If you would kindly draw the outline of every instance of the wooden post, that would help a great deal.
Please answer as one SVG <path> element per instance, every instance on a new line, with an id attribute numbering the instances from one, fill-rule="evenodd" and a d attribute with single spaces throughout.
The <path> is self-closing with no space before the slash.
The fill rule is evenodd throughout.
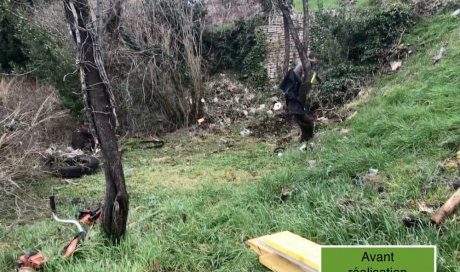
<path id="1" fill-rule="evenodd" d="M 460 189 L 458 189 L 449 199 L 431 218 L 431 222 L 436 225 L 438 225 L 442 223 L 446 216 L 447 216 L 453 213 L 458 205 L 460 204 Z"/>

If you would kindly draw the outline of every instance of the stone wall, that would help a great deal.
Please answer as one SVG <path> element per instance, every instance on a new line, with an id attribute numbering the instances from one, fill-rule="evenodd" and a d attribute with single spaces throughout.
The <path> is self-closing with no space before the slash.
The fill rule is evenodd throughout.
<path id="1" fill-rule="evenodd" d="M 267 46 L 267 58 L 265 66 L 268 74 L 268 77 L 271 83 L 276 83 L 282 76 L 282 69 L 284 58 L 284 30 L 283 19 L 281 15 L 277 14 L 270 16 L 268 25 L 258 27 L 257 31 L 263 34 L 265 38 Z M 294 23 L 297 27 L 300 40 L 303 37 L 301 28 L 303 15 L 299 13 L 294 13 L 292 16 Z M 292 36 L 291 37 L 290 64 L 293 66 L 298 56 Z"/>
<path id="2" fill-rule="evenodd" d="M 284 58 L 284 28 L 282 14 L 270 14 L 268 25 L 258 27 L 258 31 L 264 35 L 268 47 L 267 50 L 267 58 L 265 66 L 267 71 L 269 80 L 273 84 L 277 84 L 282 77 L 282 69 Z M 291 16 L 296 27 L 301 41 L 303 36 L 302 29 L 303 14 L 295 12 Z M 297 50 L 291 35 L 290 65 L 294 67 L 298 57 Z M 334 9 L 329 9 L 324 11 L 334 16 L 337 15 L 338 11 Z M 315 13 L 311 12 L 310 15 L 310 26 L 315 19 Z"/>

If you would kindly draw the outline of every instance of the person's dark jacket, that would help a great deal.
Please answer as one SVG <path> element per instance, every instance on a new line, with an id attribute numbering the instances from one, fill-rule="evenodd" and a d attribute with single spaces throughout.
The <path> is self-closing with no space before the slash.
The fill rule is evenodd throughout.
<path id="1" fill-rule="evenodd" d="M 302 101 L 306 99 L 301 99 L 300 88 L 302 81 L 300 77 L 294 72 L 294 69 L 290 69 L 287 73 L 280 85 L 280 88 L 283 92 L 286 100 L 287 110 L 288 114 L 302 115 L 305 114 L 305 106 L 306 106 L 304 101 Z"/>

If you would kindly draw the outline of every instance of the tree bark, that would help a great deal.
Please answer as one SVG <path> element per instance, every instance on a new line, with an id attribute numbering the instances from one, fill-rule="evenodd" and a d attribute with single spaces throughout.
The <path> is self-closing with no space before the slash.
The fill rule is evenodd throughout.
<path id="1" fill-rule="evenodd" d="M 308 0 L 303 0 L 303 41 L 304 51 L 307 52 L 307 56 L 308 58 L 309 39 L 309 17 Z"/>
<path id="2" fill-rule="evenodd" d="M 285 52 L 283 64 L 282 73 L 284 75 L 286 74 L 289 68 L 290 56 L 290 37 L 289 28 L 285 18 L 283 16 L 284 29 L 285 41 Z"/>
<path id="3" fill-rule="evenodd" d="M 306 97 L 309 93 L 311 89 L 311 85 L 310 81 L 312 76 L 311 68 L 311 64 L 308 58 L 309 31 L 309 23 L 308 4 L 308 0 L 303 0 L 303 13 L 303 32 L 304 36 L 303 38 L 303 42 L 300 40 L 298 32 L 296 28 L 290 15 L 289 9 L 288 0 L 277 0 L 278 7 L 282 13 L 283 17 L 283 21 L 288 24 L 287 25 L 289 29 L 299 56 L 300 62 L 301 60 L 303 70 L 302 83 L 300 90 L 301 95 L 301 99 L 306 99 Z"/>
<path id="4" fill-rule="evenodd" d="M 82 87 L 81 91 L 89 121 L 93 126 L 96 137 L 100 144 L 104 161 L 104 168 L 106 183 L 106 196 L 105 200 L 102 226 L 107 235 L 114 241 L 119 241 L 125 233 L 129 206 L 129 197 L 126 189 L 124 176 L 116 133 L 116 129 L 118 125 L 113 94 L 103 65 L 100 49 L 95 36 L 96 28 L 92 19 L 91 12 L 87 0 L 63 0 L 66 18 L 69 25 L 70 34 L 76 46 L 76 62 L 79 68 Z"/>
<path id="5" fill-rule="evenodd" d="M 284 36 L 284 45 L 285 53 L 284 58 L 282 71 L 282 75 L 284 75 L 288 72 L 289 68 L 290 56 L 290 47 L 291 49 L 290 42 L 290 33 L 288 24 L 287 20 L 285 16 L 283 16 Z"/>

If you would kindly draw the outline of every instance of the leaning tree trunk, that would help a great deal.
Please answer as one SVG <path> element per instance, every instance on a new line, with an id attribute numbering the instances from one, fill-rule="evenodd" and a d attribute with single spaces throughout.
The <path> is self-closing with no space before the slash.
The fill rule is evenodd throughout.
<path id="1" fill-rule="evenodd" d="M 292 37 L 299 56 L 300 60 L 302 64 L 303 71 L 302 84 L 300 90 L 301 94 L 300 95 L 303 100 L 309 93 L 312 87 L 310 82 L 312 75 L 311 64 L 308 58 L 309 34 L 309 21 L 308 4 L 308 0 L 303 0 L 303 42 L 300 40 L 298 32 L 296 28 L 290 15 L 289 0 L 277 0 L 278 7 L 282 13 L 285 26 L 284 27 L 289 29 L 290 33 Z"/>
<path id="2" fill-rule="evenodd" d="M 277 0 L 278 7 L 283 15 L 283 19 L 284 23 L 286 23 L 295 45 L 297 52 L 302 63 L 302 67 L 304 72 L 304 83 L 308 80 L 311 73 L 311 64 L 308 58 L 308 43 L 309 39 L 308 22 L 308 8 L 304 8 L 308 5 L 308 0 L 302 0 L 304 6 L 303 13 L 304 20 L 303 31 L 304 36 L 303 39 L 304 43 L 300 40 L 299 35 L 290 14 L 288 0 Z"/>
<path id="3" fill-rule="evenodd" d="M 120 153 L 118 147 L 117 137 L 115 132 L 118 124 L 115 109 L 115 103 L 108 79 L 103 64 L 100 50 L 95 35 L 96 30 L 92 14 L 87 0 L 63 0 L 67 20 L 72 38 L 76 46 L 76 62 L 79 68 L 82 88 L 82 95 L 89 121 L 92 125 L 96 136 L 100 144 L 104 160 L 104 167 L 106 183 L 106 195 L 104 207 L 103 229 L 113 241 L 119 241 L 123 236 L 126 230 L 129 202 L 129 197 L 126 189 Z"/>

